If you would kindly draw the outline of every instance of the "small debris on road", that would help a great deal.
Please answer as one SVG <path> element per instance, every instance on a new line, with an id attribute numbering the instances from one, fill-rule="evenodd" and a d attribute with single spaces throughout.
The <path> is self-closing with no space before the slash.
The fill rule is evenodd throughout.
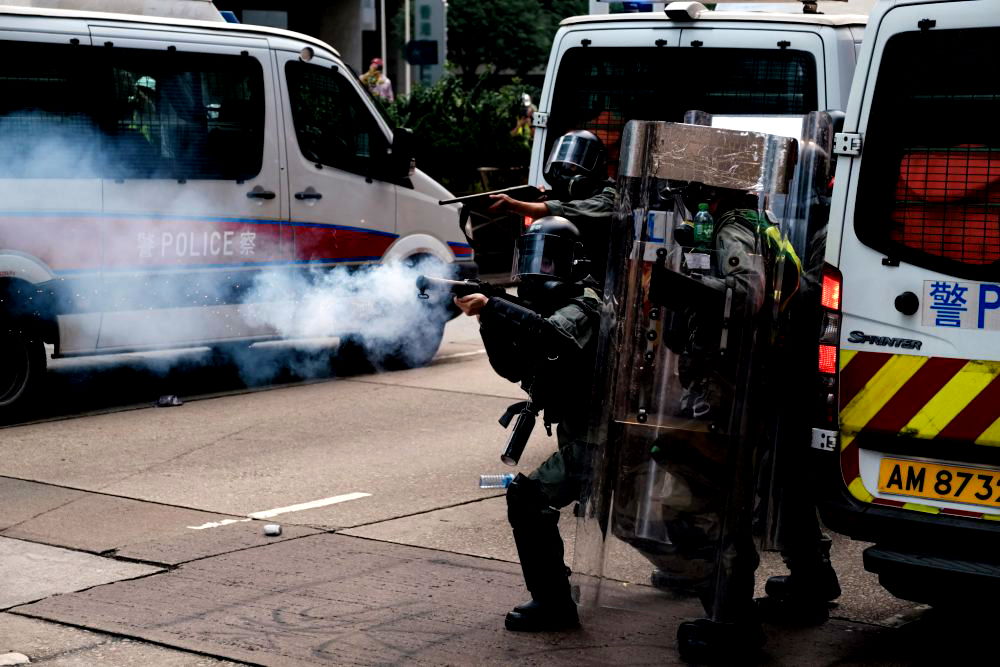
<path id="1" fill-rule="evenodd" d="M 19 653 L 12 652 L 8 653 L 0 654 L 0 666 L 5 666 L 29 664 L 30 660 L 26 655 Z"/>
<path id="2" fill-rule="evenodd" d="M 164 395 L 159 398 L 156 403 L 156 407 L 171 407 L 183 405 L 183 401 L 176 395 Z"/>
<path id="3" fill-rule="evenodd" d="M 280 524 L 266 524 L 264 527 L 264 534 L 267 536 L 280 536 L 282 531 Z"/>

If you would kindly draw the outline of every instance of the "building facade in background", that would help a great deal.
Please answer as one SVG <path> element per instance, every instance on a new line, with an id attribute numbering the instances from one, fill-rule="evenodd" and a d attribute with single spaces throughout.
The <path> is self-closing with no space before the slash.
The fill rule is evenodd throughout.
<path id="1" fill-rule="evenodd" d="M 403 93 L 406 79 L 404 52 L 404 10 L 405 0 L 331 0 L 303 3 L 289 3 L 278 0 L 214 0 L 217 9 L 232 11 L 241 22 L 287 29 L 317 37 L 337 49 L 346 62 L 359 73 L 366 71 L 372 58 L 381 57 L 385 60 L 385 73 L 392 80 L 396 94 Z M 412 83 L 431 84 L 443 75 L 445 56 L 445 0 L 410 0 L 411 10 L 410 39 L 415 42 L 433 42 L 434 57 L 428 57 L 428 44 L 418 44 L 417 59 L 437 61 L 429 64 L 409 66 Z M 382 53 L 381 8 L 384 1 L 386 32 L 386 54 Z"/>

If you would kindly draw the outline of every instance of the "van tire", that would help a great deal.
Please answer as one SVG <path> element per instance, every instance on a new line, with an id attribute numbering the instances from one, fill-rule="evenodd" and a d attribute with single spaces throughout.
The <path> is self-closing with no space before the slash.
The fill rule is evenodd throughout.
<path id="1" fill-rule="evenodd" d="M 341 372 L 362 372 L 403 370 L 425 366 L 431 362 L 440 347 L 444 331 L 444 323 L 427 328 L 415 331 L 398 340 L 390 341 L 369 339 L 356 335 L 349 335 L 341 337 L 337 352 L 337 369 Z"/>
<path id="2" fill-rule="evenodd" d="M 46 353 L 41 339 L 18 328 L 0 324 L 0 423 L 5 423 L 26 417 L 35 400 L 46 371 Z"/>

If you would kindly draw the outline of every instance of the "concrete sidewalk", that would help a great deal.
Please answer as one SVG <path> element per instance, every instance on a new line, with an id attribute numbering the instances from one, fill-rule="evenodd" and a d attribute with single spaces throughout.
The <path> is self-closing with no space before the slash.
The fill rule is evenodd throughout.
<path id="1" fill-rule="evenodd" d="M 13 614 L 101 631 L 209 656 L 261 665 L 425 664 L 429 665 L 516 664 L 577 665 L 678 664 L 674 636 L 678 622 L 699 616 L 699 605 L 691 600 L 670 601 L 652 588 L 632 585 L 628 598 L 613 592 L 605 602 L 611 606 L 583 610 L 583 629 L 571 633 L 526 635 L 503 630 L 503 614 L 524 596 L 518 565 L 512 563 L 323 532 L 205 558 L 203 548 L 197 559 L 166 571 L 57 596 L 9 610 Z M 885 628 L 836 620 L 822 626 L 795 630 L 770 628 L 768 649 L 756 659 L 747 655 L 746 663 L 802 665 L 827 665 L 857 662 L 879 642 Z"/>

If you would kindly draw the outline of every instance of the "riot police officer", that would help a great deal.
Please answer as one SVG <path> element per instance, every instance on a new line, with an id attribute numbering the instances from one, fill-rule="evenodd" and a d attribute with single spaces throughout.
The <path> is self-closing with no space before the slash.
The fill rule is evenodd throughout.
<path id="1" fill-rule="evenodd" d="M 599 138 L 588 130 L 573 130 L 561 136 L 552 147 L 544 171 L 545 180 L 552 186 L 551 198 L 541 202 L 527 202 L 516 200 L 504 194 L 490 195 L 495 201 L 490 210 L 502 212 L 507 211 L 535 219 L 547 216 L 558 216 L 566 218 L 575 225 L 581 234 L 585 253 L 591 261 L 591 273 L 599 285 L 603 283 L 609 239 L 610 222 L 616 196 L 614 185 L 607 177 L 607 151 Z"/>
<path id="2" fill-rule="evenodd" d="M 558 450 L 529 475 L 518 474 L 507 489 L 508 515 L 530 599 L 506 615 L 505 627 L 513 631 L 557 631 L 575 628 L 579 625 L 576 604 L 570 594 L 569 571 L 565 564 L 563 543 L 558 530 L 559 510 L 585 494 L 584 481 L 592 477 L 587 469 L 590 458 L 586 442 L 584 417 L 579 407 L 588 401 L 599 320 L 597 283 L 587 275 L 578 228 L 563 217 L 547 216 L 533 222 L 518 240 L 512 279 L 519 283 L 517 299 L 474 294 L 454 300 L 467 315 L 479 315 L 481 335 L 492 367 L 500 376 L 520 384 L 529 393 L 531 409 L 543 414 L 546 428 L 557 423 Z"/>

